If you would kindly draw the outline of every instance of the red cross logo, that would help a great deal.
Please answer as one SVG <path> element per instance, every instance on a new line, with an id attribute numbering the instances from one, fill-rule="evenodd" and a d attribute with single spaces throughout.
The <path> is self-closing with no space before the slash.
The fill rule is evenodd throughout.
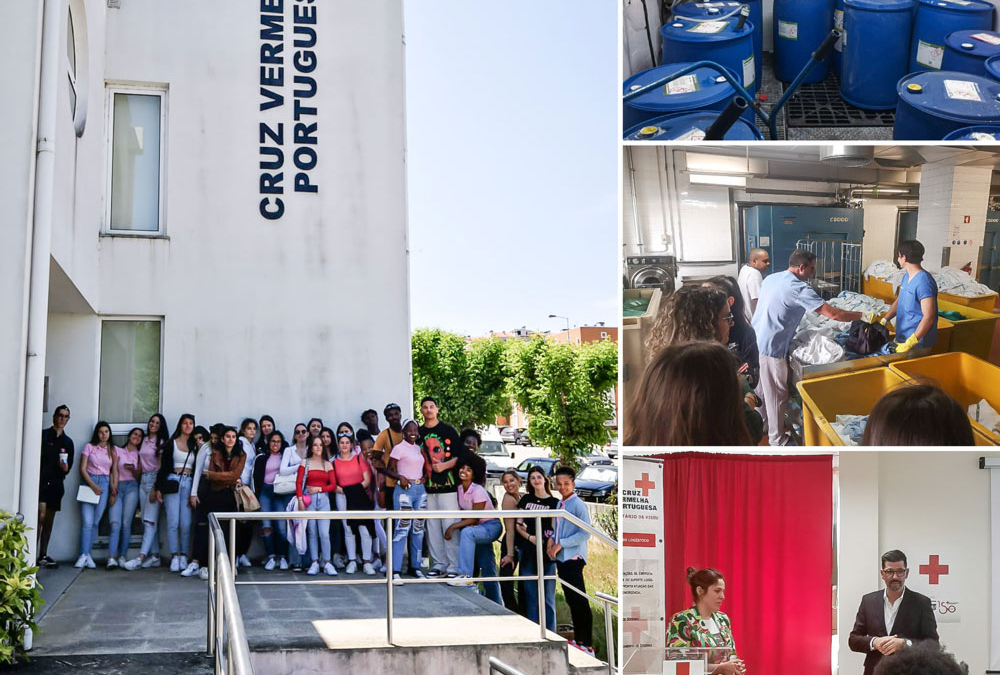
<path id="1" fill-rule="evenodd" d="M 635 487 L 642 490 L 644 497 L 648 497 L 649 491 L 656 488 L 656 486 L 654 482 L 650 480 L 648 473 L 643 473 L 641 479 L 635 481 Z"/>
<path id="2" fill-rule="evenodd" d="M 648 620 L 639 618 L 639 607 L 633 607 L 628 621 L 625 622 L 624 632 L 629 634 L 631 639 L 630 642 L 633 646 L 639 644 L 639 639 L 643 631 L 647 631 L 649 624 Z"/>
<path id="3" fill-rule="evenodd" d="M 919 566 L 918 570 L 920 574 L 928 574 L 930 585 L 938 585 L 940 576 L 948 575 L 949 571 L 949 565 L 939 565 L 939 555 L 930 555 L 928 564 Z"/>

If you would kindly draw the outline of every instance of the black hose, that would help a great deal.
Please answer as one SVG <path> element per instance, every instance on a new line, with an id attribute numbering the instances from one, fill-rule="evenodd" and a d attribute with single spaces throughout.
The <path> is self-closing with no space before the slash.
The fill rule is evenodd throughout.
<path id="1" fill-rule="evenodd" d="M 742 31 L 750 12 L 749 6 L 744 4 L 740 9 L 739 18 L 738 22 L 735 28 L 736 32 Z"/>
<path id="2" fill-rule="evenodd" d="M 709 141 L 724 140 L 725 135 L 741 115 L 745 112 L 748 107 L 748 103 L 746 99 L 741 96 L 736 96 L 730 102 L 720 115 L 706 131 L 704 140 Z"/>
<path id="3" fill-rule="evenodd" d="M 812 58 L 818 62 L 822 61 L 829 57 L 835 45 L 841 37 L 841 32 L 836 29 L 832 29 L 830 33 L 816 51 L 812 54 Z"/>

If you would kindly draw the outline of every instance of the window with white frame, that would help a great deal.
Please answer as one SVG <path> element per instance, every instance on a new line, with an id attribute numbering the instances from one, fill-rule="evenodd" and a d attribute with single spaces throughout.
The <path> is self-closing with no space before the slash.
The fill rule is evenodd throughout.
<path id="1" fill-rule="evenodd" d="M 112 233 L 146 234 L 163 232 L 163 157 L 166 93 L 164 89 L 146 88 L 129 88 L 112 86 L 108 88 L 109 97 L 108 104 L 110 117 L 109 180 L 109 193 L 106 231 Z"/>
<path id="2" fill-rule="evenodd" d="M 67 9 L 66 72 L 68 78 L 70 111 L 77 137 L 81 137 L 85 131 L 87 116 L 88 67 L 88 47 L 86 14 L 83 0 L 69 0 Z"/>
<path id="3" fill-rule="evenodd" d="M 101 323 L 100 379 L 99 390 L 99 419 L 107 421 L 115 434 L 126 433 L 131 426 L 143 426 L 150 416 L 160 410 L 160 390 L 162 321 L 158 319 L 104 319 Z"/>

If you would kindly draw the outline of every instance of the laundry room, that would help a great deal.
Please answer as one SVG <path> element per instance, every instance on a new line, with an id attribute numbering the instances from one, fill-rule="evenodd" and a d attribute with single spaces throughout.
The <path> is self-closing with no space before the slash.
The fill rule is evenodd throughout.
<path id="1" fill-rule="evenodd" d="M 666 146 L 632 146 L 623 148 L 623 367 L 626 445 L 741 444 L 747 439 L 700 438 L 690 429 L 654 434 L 643 421 L 657 405 L 653 369 L 670 370 L 660 356 L 683 341 L 721 341 L 736 357 L 751 445 L 860 445 L 872 410 L 888 394 L 915 383 L 931 383 L 959 412 L 962 444 L 1000 445 L 1000 347 L 996 312 L 1000 275 L 1000 150 L 995 146 L 701 144 Z M 700 315 L 712 313 L 700 329 Z M 925 444 L 952 444 L 943 438 Z M 712 435 L 725 425 L 714 423 Z"/>

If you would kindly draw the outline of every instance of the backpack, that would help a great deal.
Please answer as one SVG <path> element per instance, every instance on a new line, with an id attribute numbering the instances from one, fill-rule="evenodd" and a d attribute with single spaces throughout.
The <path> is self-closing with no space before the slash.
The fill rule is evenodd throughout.
<path id="1" fill-rule="evenodd" d="M 862 320 L 856 320 L 851 323 L 847 343 L 847 349 L 861 355 L 868 355 L 877 352 L 890 341 L 889 330 L 881 324 L 870 324 Z"/>

